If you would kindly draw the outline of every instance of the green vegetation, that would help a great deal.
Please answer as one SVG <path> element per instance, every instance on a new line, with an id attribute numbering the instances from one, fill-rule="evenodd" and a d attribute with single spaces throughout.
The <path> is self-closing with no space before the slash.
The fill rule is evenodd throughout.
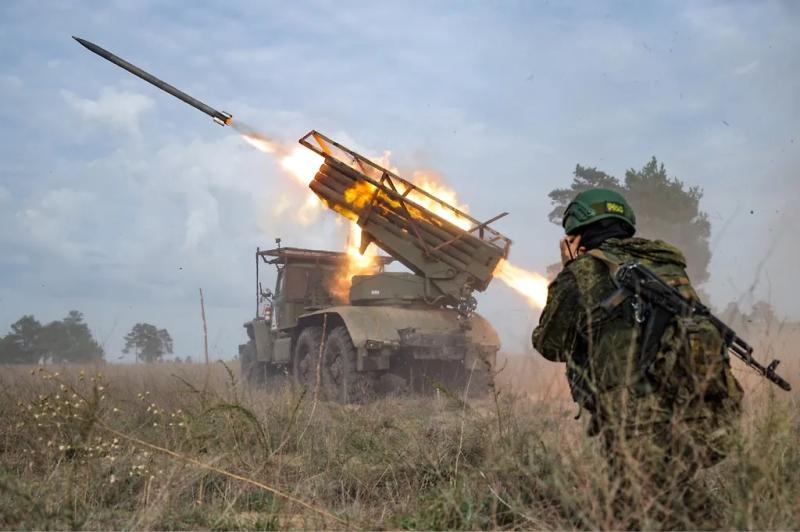
<path id="1" fill-rule="evenodd" d="M 661 528 L 647 493 L 628 494 L 624 513 L 613 501 L 619 484 L 608 478 L 598 441 L 584 437 L 582 420 L 574 421 L 575 408 L 565 396 L 562 367 L 514 357 L 498 377 L 498 397 L 466 403 L 445 394 L 425 398 L 389 399 L 358 407 L 314 402 L 312 392 L 284 390 L 270 394 L 242 389 L 232 371 L 217 363 L 209 376 L 200 364 L 106 365 L 101 370 L 73 367 L 54 372 L 39 368 L 5 367 L 0 378 L 0 527 L 31 529 L 221 529 L 352 528 L 476 529 L 480 528 L 579 529 Z M 672 518 L 682 528 L 797 529 L 800 525 L 800 416 L 796 395 L 779 394 L 745 373 L 748 396 L 747 413 L 737 450 L 725 463 L 704 472 L 699 480 L 707 489 L 712 506 L 703 522 L 680 510 Z M 786 371 L 796 375 L 798 364 L 788 363 Z"/>
<path id="2" fill-rule="evenodd" d="M 173 351 L 173 342 L 171 337 L 166 329 L 160 329 L 148 323 L 137 323 L 125 337 L 125 345 L 123 349 L 123 353 L 127 353 L 134 352 L 137 361 L 142 360 L 146 362 L 162 361 L 164 354 L 171 354 Z"/>
<path id="3" fill-rule="evenodd" d="M 63 320 L 52 322 L 44 326 L 31 315 L 24 316 L 12 325 L 9 334 L 0 339 L 0 363 L 25 364 L 74 362 L 81 363 L 89 363 L 101 360 L 104 354 L 103 349 L 93 337 L 88 325 L 84 322 L 82 313 L 72 309 Z"/>
<path id="4" fill-rule="evenodd" d="M 710 225 L 707 214 L 700 209 L 699 203 L 703 194 L 699 187 L 686 187 L 682 181 L 669 177 L 664 166 L 654 157 L 639 170 L 632 169 L 626 170 L 624 182 L 596 168 L 577 165 L 569 188 L 552 190 L 549 194 L 554 207 L 548 218 L 560 226 L 564 211 L 569 203 L 578 192 L 595 187 L 608 188 L 622 193 L 634 209 L 637 220 L 637 235 L 647 238 L 660 238 L 680 248 L 687 259 L 689 276 L 696 285 L 707 281 L 711 253 L 709 245 Z"/>

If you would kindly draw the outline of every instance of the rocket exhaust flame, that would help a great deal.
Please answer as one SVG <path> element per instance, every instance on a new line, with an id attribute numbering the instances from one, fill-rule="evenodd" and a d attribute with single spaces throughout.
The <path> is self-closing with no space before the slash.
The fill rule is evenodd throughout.
<path id="1" fill-rule="evenodd" d="M 362 255 L 360 251 L 361 230 L 355 222 L 351 222 L 346 248 L 347 260 L 333 277 L 330 289 L 336 299 L 342 302 L 347 302 L 349 298 L 349 292 L 353 276 L 358 275 L 375 273 L 378 267 L 377 252 L 374 246 L 368 246 Z"/>
<path id="2" fill-rule="evenodd" d="M 535 272 L 528 271 L 518 267 L 503 259 L 498 264 L 493 274 L 508 286 L 525 297 L 532 307 L 540 310 L 544 308 L 547 300 L 548 288 L 549 281 L 543 276 Z"/>
<path id="3" fill-rule="evenodd" d="M 268 138 L 251 127 L 238 120 L 231 120 L 230 126 L 239 133 L 244 141 L 260 151 L 270 154 L 278 154 L 287 150 L 277 141 Z"/>
<path id="4" fill-rule="evenodd" d="M 288 146 L 266 136 L 252 128 L 238 121 L 232 121 L 231 125 L 241 136 L 243 140 L 253 147 L 264 153 L 275 155 L 282 170 L 299 183 L 305 186 L 311 181 L 324 160 L 321 156 L 298 145 Z M 361 230 L 355 222 L 351 220 L 348 238 L 345 248 L 347 259 L 337 273 L 332 277 L 330 289 L 336 299 L 342 302 L 348 301 L 351 282 L 353 275 L 374 273 L 378 264 L 376 260 L 377 252 L 373 246 L 368 246 L 364 253 L 360 253 Z M 309 192 L 306 199 L 296 211 L 296 219 L 304 225 L 308 225 L 316 219 L 316 214 L 321 210 L 322 204 L 318 196 Z"/>

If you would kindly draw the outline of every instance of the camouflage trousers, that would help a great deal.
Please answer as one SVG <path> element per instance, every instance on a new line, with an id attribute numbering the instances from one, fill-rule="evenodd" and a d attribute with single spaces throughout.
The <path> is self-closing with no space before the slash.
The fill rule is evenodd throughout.
<path id="1" fill-rule="evenodd" d="M 712 466 L 723 459 L 732 445 L 732 424 L 709 411 L 697 409 L 687 412 L 664 405 L 663 400 L 655 396 L 639 397 L 606 397 L 603 417 L 595 420 L 595 432 L 600 435 L 608 464 L 615 510 L 622 517 L 628 519 L 626 528 L 638 528 L 642 526 L 664 528 L 697 528 L 712 524 L 715 519 L 714 505 L 706 490 L 696 478 L 700 469 Z"/>

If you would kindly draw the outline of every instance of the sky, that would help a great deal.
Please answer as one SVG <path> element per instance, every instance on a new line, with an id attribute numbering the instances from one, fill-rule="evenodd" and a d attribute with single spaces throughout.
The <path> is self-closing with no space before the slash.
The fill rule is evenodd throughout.
<path id="1" fill-rule="evenodd" d="M 186 1 L 28 2 L 8 0 L 0 4 L 0 164 L 0 334 L 25 313 L 46 322 L 80 309 L 111 361 L 121 360 L 122 338 L 136 322 L 150 322 L 171 332 L 177 356 L 201 357 L 203 344 L 198 289 L 204 289 L 211 357 L 230 359 L 246 336 L 242 324 L 254 315 L 254 251 L 281 237 L 285 245 L 324 249 L 343 249 L 346 229 L 331 211 L 304 225 L 301 208 L 309 192 L 285 175 L 273 157 L 254 150 L 233 131 L 82 48 L 70 36 L 86 38 L 274 138 L 291 143 L 313 128 L 368 154 L 390 153 L 399 168 L 436 172 L 480 220 L 508 210 L 510 214 L 495 225 L 512 239 L 511 259 L 517 265 L 541 272 L 558 258 L 559 227 L 548 222 L 549 190 L 569 185 L 575 165 L 595 166 L 617 177 L 657 156 L 671 175 L 705 191 L 701 204 L 712 222 L 710 279 L 704 287 L 714 305 L 770 300 L 781 317 L 800 319 L 795 271 L 800 263 L 797 204 L 800 199 L 800 5 L 793 2 L 446 2 L 296 2 Z M 479 298 L 479 310 L 497 326 L 506 352 L 525 352 L 539 312 L 496 281 Z"/>

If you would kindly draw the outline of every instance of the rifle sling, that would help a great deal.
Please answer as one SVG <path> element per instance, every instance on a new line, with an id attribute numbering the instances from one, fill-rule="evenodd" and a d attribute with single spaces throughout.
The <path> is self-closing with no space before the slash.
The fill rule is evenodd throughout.
<path id="1" fill-rule="evenodd" d="M 646 294 L 639 294 L 646 296 L 643 298 L 646 305 L 646 318 L 640 329 L 640 350 L 637 362 L 639 369 L 643 373 L 650 367 L 655 360 L 660 344 L 661 339 L 673 316 L 658 304 L 654 304 Z M 606 264 L 613 279 L 618 284 L 618 288 L 602 301 L 599 306 L 608 313 L 614 310 L 636 293 L 646 291 L 641 285 L 637 287 L 620 285 L 617 280 L 617 274 L 621 265 L 606 255 L 602 250 L 595 248 L 586 253 Z M 680 285 L 689 284 L 688 279 L 678 278 L 674 284 Z"/>

